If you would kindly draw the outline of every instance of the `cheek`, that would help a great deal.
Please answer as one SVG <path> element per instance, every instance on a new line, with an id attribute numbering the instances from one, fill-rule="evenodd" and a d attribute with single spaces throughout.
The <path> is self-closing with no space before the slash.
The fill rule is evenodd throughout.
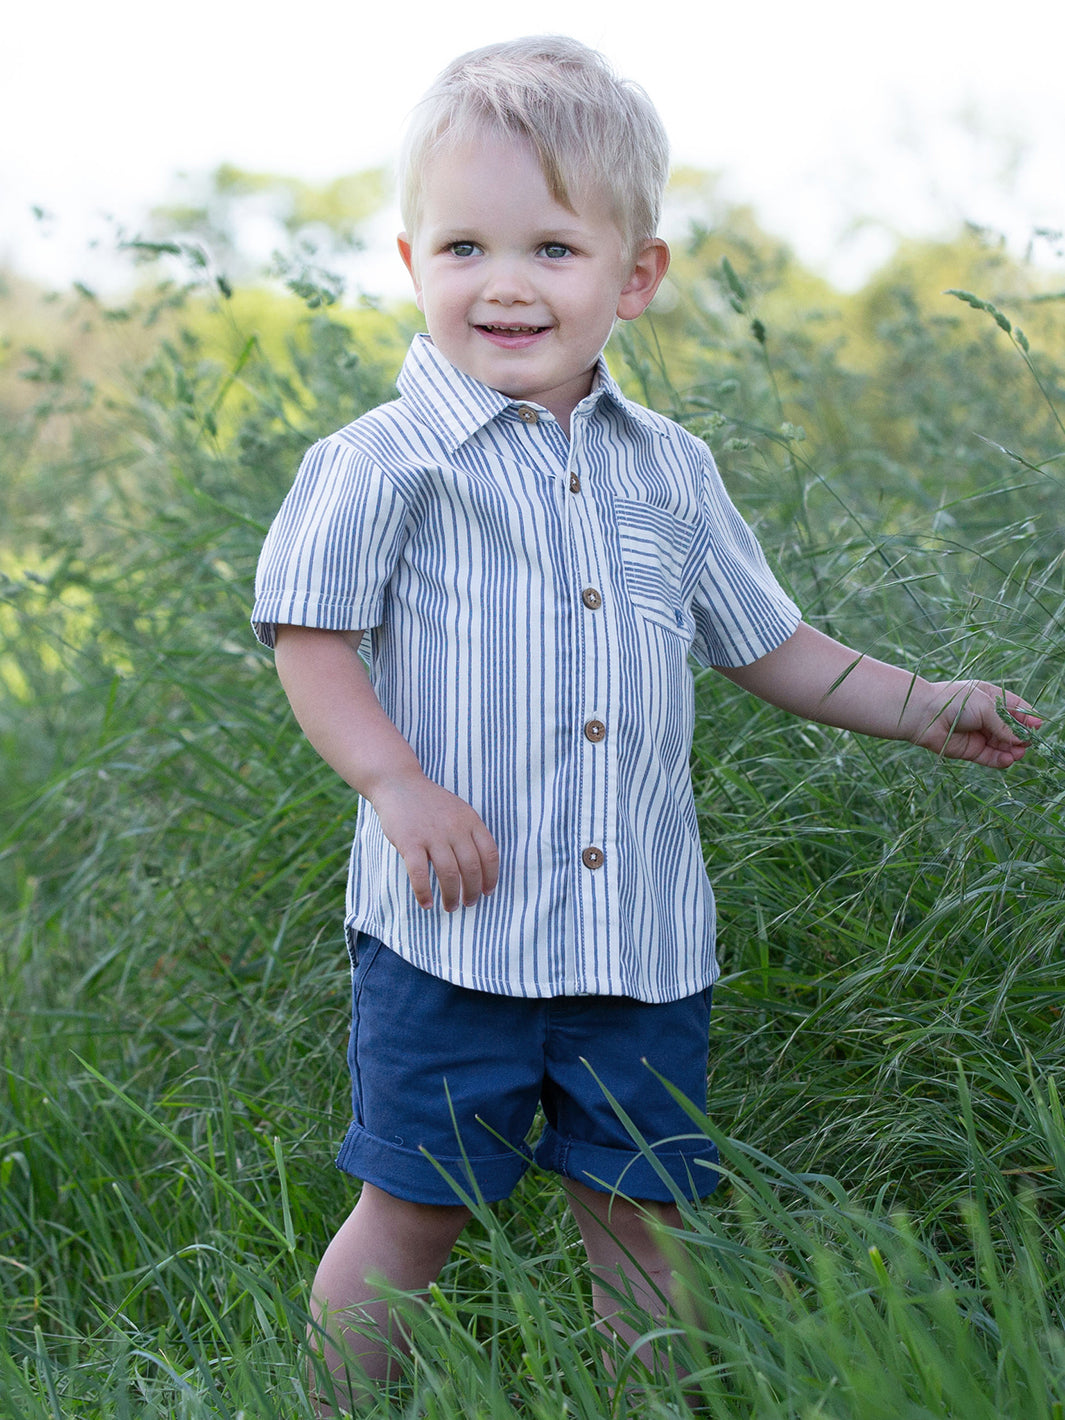
<path id="1" fill-rule="evenodd" d="M 441 321 L 450 319 L 454 311 L 461 306 L 461 294 L 456 288 L 455 283 L 433 279 L 427 279 L 416 292 L 417 306 L 425 314 Z"/>

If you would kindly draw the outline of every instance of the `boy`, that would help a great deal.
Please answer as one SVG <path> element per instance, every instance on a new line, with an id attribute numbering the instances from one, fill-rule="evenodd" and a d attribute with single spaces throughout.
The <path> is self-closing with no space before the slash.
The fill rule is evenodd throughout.
<path id="1" fill-rule="evenodd" d="M 712 1151 L 646 1065 L 704 1105 L 710 992 L 715 976 L 713 899 L 703 865 L 688 769 L 693 713 L 689 654 L 765 699 L 804 716 L 1002 769 L 1022 757 L 1025 745 L 997 716 L 993 686 L 975 682 L 938 684 L 859 656 L 803 623 L 726 494 L 706 447 L 673 424 L 625 400 L 599 358 L 614 321 L 641 315 L 667 272 L 668 248 L 655 234 L 668 157 L 660 121 L 641 90 L 616 79 L 599 56 L 569 40 L 545 38 L 495 45 L 454 61 L 417 110 L 404 154 L 402 253 L 429 329 L 406 357 L 398 399 L 312 448 L 263 548 L 254 615 L 303 731 L 361 798 L 345 918 L 355 983 L 350 1061 L 355 1117 L 337 1163 L 364 1181 L 359 1201 L 326 1252 L 313 1285 L 326 1362 L 344 1392 L 346 1365 L 379 1379 L 389 1375 L 389 1313 L 376 1284 L 423 1290 L 441 1269 L 468 1216 L 462 1197 L 505 1198 L 529 1161 L 525 1137 L 540 1101 L 547 1121 L 534 1159 L 561 1175 L 587 1250 L 598 1314 L 629 1340 L 611 1295 L 631 1295 L 643 1309 L 661 1313 L 672 1286 L 652 1222 L 681 1226 L 675 1197 L 708 1195 L 715 1183 Z M 673 1183 L 664 1184 L 605 1098 L 619 1101 Z M 1007 696 L 1021 723 L 1039 724 Z M 357 653 L 368 636 L 370 673 Z"/>

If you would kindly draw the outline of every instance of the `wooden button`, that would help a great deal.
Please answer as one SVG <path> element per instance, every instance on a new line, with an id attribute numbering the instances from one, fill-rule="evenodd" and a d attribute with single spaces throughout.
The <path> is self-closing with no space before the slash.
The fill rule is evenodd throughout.
<path id="1" fill-rule="evenodd" d="M 602 597 L 600 593 L 597 589 L 589 587 L 582 592 L 582 600 L 587 609 L 595 610 L 600 608 L 602 604 Z"/>
<path id="2" fill-rule="evenodd" d="M 595 870 L 601 867 L 605 860 L 603 851 L 597 847 L 591 846 L 582 851 L 582 861 L 585 866 L 591 870 Z"/>
<path id="3" fill-rule="evenodd" d="M 575 474 L 570 474 L 569 488 L 572 493 L 579 493 L 581 489 L 581 485 L 579 477 Z"/>
<path id="4" fill-rule="evenodd" d="M 601 741 L 605 736 L 606 732 L 606 727 L 604 723 L 597 719 L 592 719 L 587 722 L 584 727 L 584 734 L 588 740 L 597 743 Z"/>
<path id="5" fill-rule="evenodd" d="M 537 411 L 528 406 L 522 405 L 517 410 L 518 416 L 522 421 L 530 425 L 538 423 L 539 415 Z"/>

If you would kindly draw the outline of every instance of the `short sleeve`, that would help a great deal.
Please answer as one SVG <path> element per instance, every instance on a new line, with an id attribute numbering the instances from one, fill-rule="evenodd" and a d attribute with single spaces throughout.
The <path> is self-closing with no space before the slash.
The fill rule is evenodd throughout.
<path id="1" fill-rule="evenodd" d="M 693 658 L 702 665 L 739 667 L 759 659 L 791 636 L 801 621 L 801 612 L 779 585 L 755 536 L 731 502 L 717 470 L 708 453 L 703 495 L 703 527 L 692 606 L 696 629 L 692 647 Z"/>
<path id="2" fill-rule="evenodd" d="M 264 645 L 274 646 L 277 625 L 287 624 L 333 630 L 370 629 L 380 623 L 385 592 L 406 536 L 408 508 L 384 469 L 337 434 L 314 445 L 304 457 L 296 478 L 268 532 L 259 558 L 251 622 L 256 635 Z"/>

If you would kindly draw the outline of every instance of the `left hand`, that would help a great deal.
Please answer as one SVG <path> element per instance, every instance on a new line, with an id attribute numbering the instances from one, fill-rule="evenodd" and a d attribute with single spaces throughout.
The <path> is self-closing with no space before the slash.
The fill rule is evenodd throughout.
<path id="1" fill-rule="evenodd" d="M 1017 734 L 1001 716 L 998 707 L 1002 703 L 1019 724 L 1034 731 L 1041 727 L 1042 721 L 1018 696 L 983 681 L 930 682 L 918 722 L 922 727 L 913 737 L 912 742 L 944 757 L 964 760 L 989 768 L 1004 769 L 1023 758 L 1028 748 L 1028 741 Z M 916 714 L 918 707 L 911 707 L 909 714 Z"/>

